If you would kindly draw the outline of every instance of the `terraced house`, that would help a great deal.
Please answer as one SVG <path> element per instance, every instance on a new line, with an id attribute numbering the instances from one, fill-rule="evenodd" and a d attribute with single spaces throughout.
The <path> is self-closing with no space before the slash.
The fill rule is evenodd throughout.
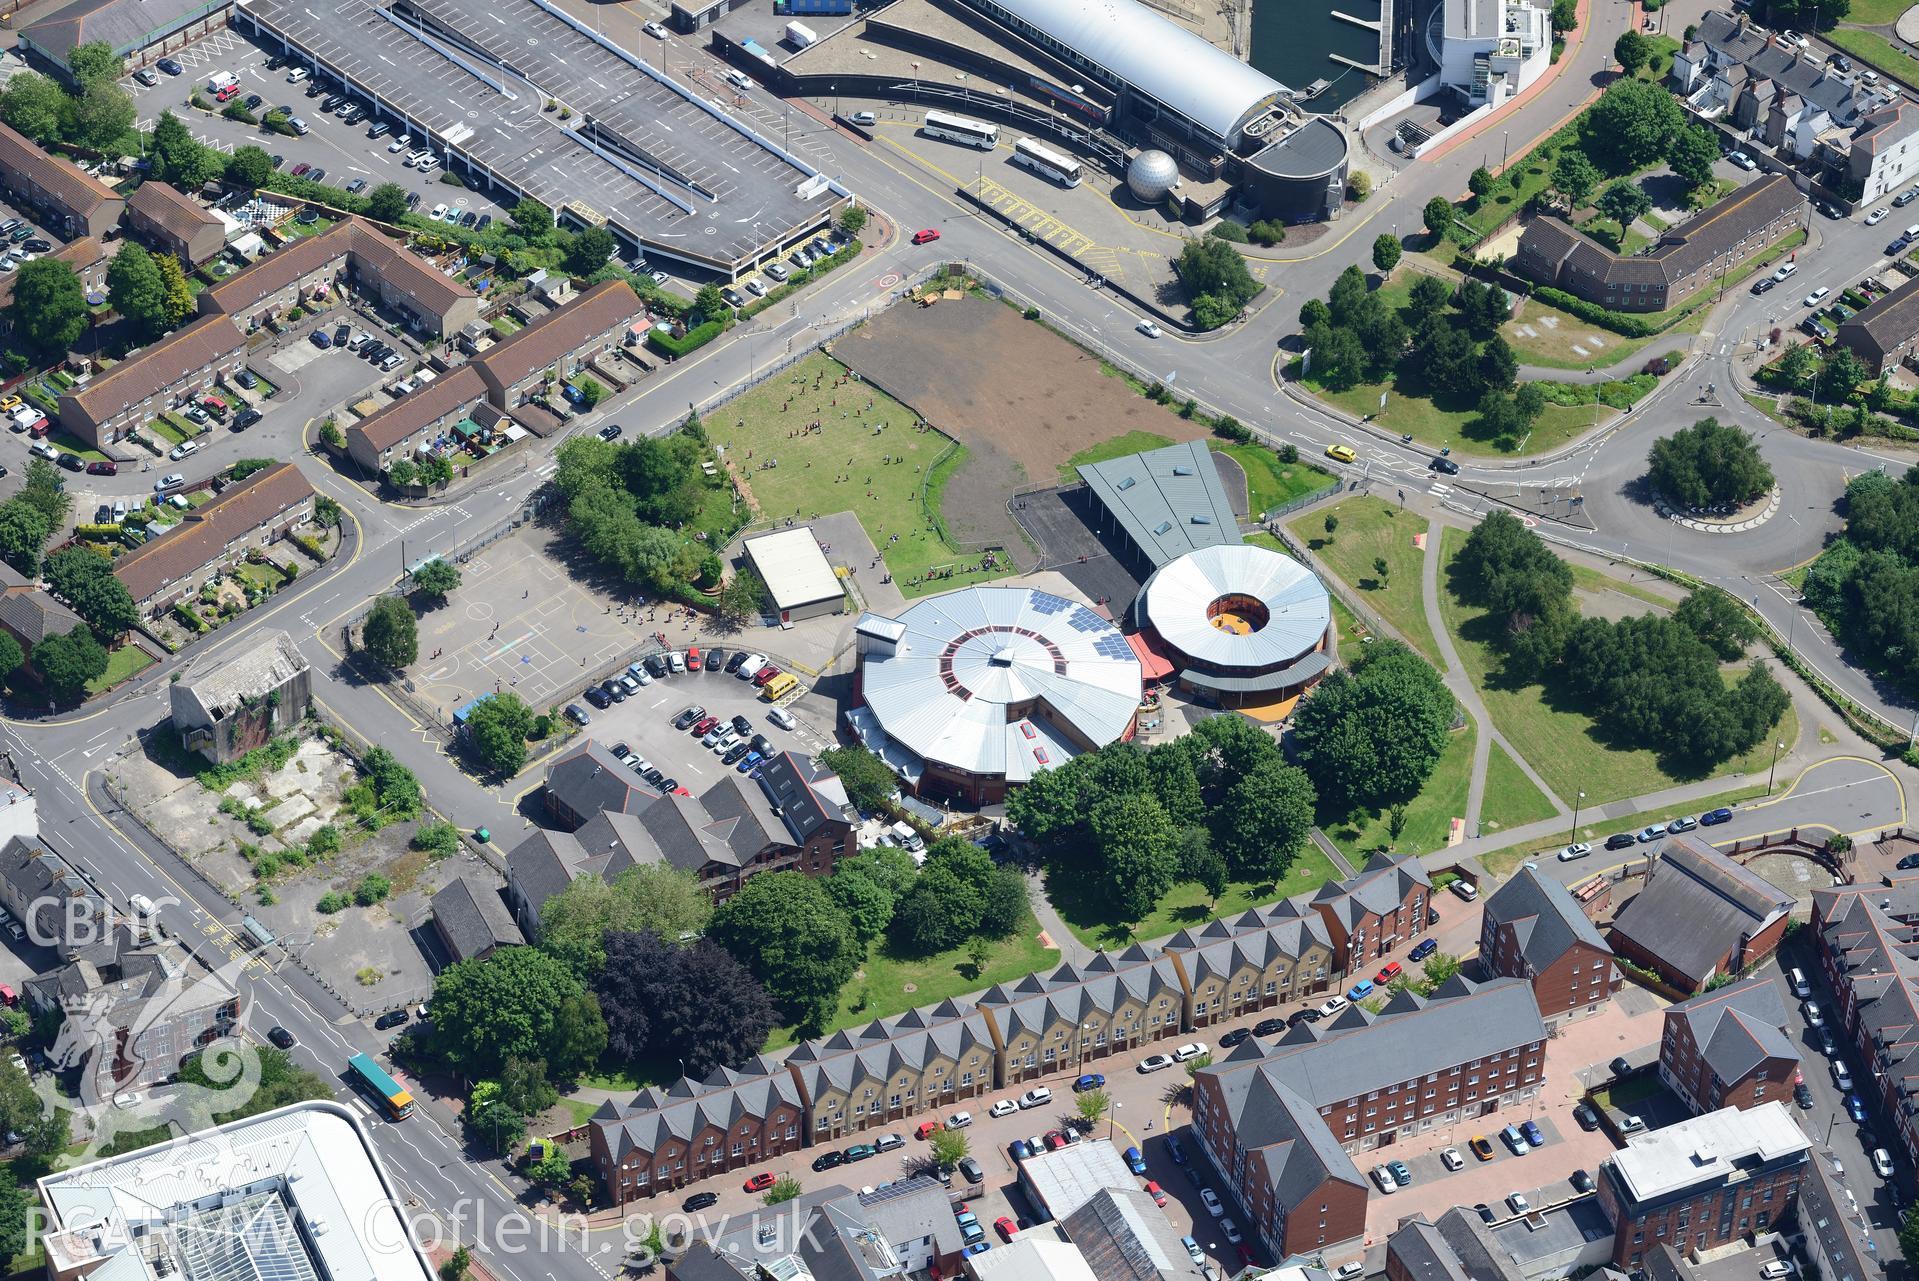
<path id="1" fill-rule="evenodd" d="M 1537 1095 L 1542 1085 L 1546 1028 L 1528 984 L 1510 977 L 1477 984 L 1457 974 L 1427 999 L 1406 990 L 1393 995 L 1378 1015 L 1352 1005 L 1328 1022 L 1302 1022 L 1268 1044 L 1252 1037 L 1195 1076 L 1194 1127 L 1203 1148 L 1254 1218 L 1253 1227 L 1280 1257 L 1345 1241 L 1365 1230 L 1365 1182 L 1350 1190 L 1357 1172 L 1331 1153 L 1366 1151 L 1405 1137 L 1499 1113 Z"/>
<path id="2" fill-rule="evenodd" d="M 294 464 L 281 461 L 227 488 L 219 497 L 188 513 L 179 525 L 117 559 L 113 570 L 145 615 L 155 615 L 198 589 L 212 574 L 241 560 L 250 549 L 263 548 L 313 517 L 315 492 Z"/>
<path id="3" fill-rule="evenodd" d="M 1919 1157 L 1919 1129 L 1914 1122 L 1919 1109 L 1919 875 L 1899 874 L 1880 884 L 1814 891 L 1812 924 L 1821 969 L 1835 997 L 1835 1007 L 1827 1016 L 1839 1041 L 1852 1044 L 1866 1068 L 1859 1082 L 1860 1090 L 1876 1092 L 1908 1160 Z"/>
<path id="4" fill-rule="evenodd" d="M 1359 970 L 1403 943 L 1419 937 L 1436 918 L 1431 909 L 1432 882 L 1417 860 L 1396 860 L 1382 853 L 1373 855 L 1359 874 L 1346 880 L 1326 883 L 1313 897 L 1310 904 L 1324 920 L 1332 944 L 1344 970 Z"/>
<path id="5" fill-rule="evenodd" d="M 156 180 L 143 183 L 127 201 L 127 226 L 152 248 L 177 257 L 188 272 L 220 253 L 226 244 L 225 225 L 220 218 L 171 185 Z"/>
<path id="6" fill-rule="evenodd" d="M 823 1142 L 981 1095 L 994 1084 L 995 1048 L 985 1016 L 948 1000 L 930 1010 L 917 1010 L 855 1030 L 843 1030 L 796 1047 L 786 1060 L 808 1108 L 810 1142 Z"/>
<path id="7" fill-rule="evenodd" d="M 185 398 L 213 389 L 218 381 L 242 368 L 247 360 L 246 339 L 229 319 L 207 315 L 188 324 L 60 395 L 57 415 L 63 428 L 94 449 L 118 442 Z"/>
<path id="8" fill-rule="evenodd" d="M 1183 930 L 1168 939 L 1164 949 L 1174 965 L 1187 995 L 1186 1024 L 1196 1029 L 1325 990 L 1340 972 L 1326 923 L 1316 911 L 1304 910 L 1288 899 L 1264 908 L 1254 908 L 1230 921 L 1222 919 L 1194 930 Z"/>
<path id="9" fill-rule="evenodd" d="M 758 1057 L 738 1070 L 719 1068 L 703 1081 L 680 1080 L 668 1089 L 647 1088 L 624 1108 L 609 1101 L 597 1111 L 588 1130 L 592 1159 L 614 1203 L 621 1203 L 729 1170 L 761 1162 L 804 1146 L 804 1105 L 795 1078 L 785 1066 Z"/>
<path id="10" fill-rule="evenodd" d="M 1082 967 L 1064 965 L 1049 974 L 1030 974 L 1015 985 L 995 985 L 979 998 L 979 1006 L 989 1017 L 998 1056 L 998 1082 L 1009 1087 L 1028 1080 L 1078 1068 L 1092 1060 L 1181 1032 L 1185 1024 L 1186 999 L 1177 969 L 1168 958 L 1135 945 L 1115 957 L 1102 952 Z"/>
<path id="11" fill-rule="evenodd" d="M 1479 950 L 1480 959 L 1495 975 L 1527 979 L 1549 1027 L 1599 1012 L 1624 982 L 1612 952 L 1566 885 L 1529 867 L 1523 867 L 1484 902 Z"/>
<path id="12" fill-rule="evenodd" d="M 115 190 L 67 160 L 50 154 L 13 129 L 0 123 L 0 194 L 17 209 L 34 214 L 48 229 L 63 237 L 90 236 L 99 239 L 117 226 L 124 213 L 126 200 Z"/>

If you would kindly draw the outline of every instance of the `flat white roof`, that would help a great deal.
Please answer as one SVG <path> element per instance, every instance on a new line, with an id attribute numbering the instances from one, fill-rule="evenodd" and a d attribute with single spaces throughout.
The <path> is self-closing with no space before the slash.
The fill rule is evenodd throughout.
<path id="1" fill-rule="evenodd" d="M 844 597 L 844 588 L 809 527 L 798 527 L 749 538 L 744 545 L 779 609 L 785 610 Z"/>
<path id="2" fill-rule="evenodd" d="M 245 1276 L 298 1277 L 315 1273 L 329 1281 L 438 1281 L 416 1244 L 380 1161 L 351 1111 L 324 1099 L 301 1103 L 47 1176 L 38 1185 L 50 1212 L 48 1251 L 67 1260 L 102 1258 L 91 1276 L 99 1281 L 158 1281 L 152 1261 L 165 1258 L 173 1281 L 244 1281 Z M 298 1219 L 307 1231 L 290 1241 L 285 1233 L 250 1231 L 235 1236 L 230 1225 L 214 1222 L 220 1211 L 250 1199 L 278 1219 Z M 226 1250 L 209 1255 L 205 1242 L 222 1236 L 238 1242 L 244 1258 Z"/>
<path id="3" fill-rule="evenodd" d="M 1695 1185 L 1720 1182 L 1746 1164 L 1772 1161 L 1812 1147 L 1783 1102 L 1773 1101 L 1751 1109 L 1729 1107 L 1638 1136 L 1610 1159 L 1627 1189 L 1638 1202 L 1655 1200 Z"/>
<path id="4" fill-rule="evenodd" d="M 1238 544 L 1205 547 L 1178 558 L 1157 570 L 1142 589 L 1145 618 L 1167 644 L 1189 658 L 1223 670 L 1248 672 L 1286 666 L 1316 649 L 1331 622 L 1329 593 L 1316 576 L 1293 558 L 1260 546 Z M 1238 633 L 1217 627 L 1212 619 L 1215 612 L 1248 613 L 1233 602 L 1245 601 L 1267 616 L 1253 631 Z"/>
<path id="5" fill-rule="evenodd" d="M 1055 1221 L 1063 1220 L 1084 1206 L 1103 1190 L 1137 1187 L 1137 1183 L 1114 1144 L 1106 1140 L 1089 1140 L 1030 1157 L 1020 1163 L 1022 1173 L 1032 1190 L 1037 1193 L 1043 1208 Z"/>

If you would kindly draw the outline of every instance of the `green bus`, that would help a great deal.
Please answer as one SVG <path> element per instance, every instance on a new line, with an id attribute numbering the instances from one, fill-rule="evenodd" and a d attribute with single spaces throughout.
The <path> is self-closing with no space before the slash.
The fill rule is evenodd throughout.
<path id="1" fill-rule="evenodd" d="M 349 1060 L 348 1068 L 355 1084 L 374 1097 L 382 1106 L 391 1120 L 399 1121 L 412 1113 L 414 1102 L 410 1094 L 404 1089 L 366 1053 L 357 1053 Z"/>

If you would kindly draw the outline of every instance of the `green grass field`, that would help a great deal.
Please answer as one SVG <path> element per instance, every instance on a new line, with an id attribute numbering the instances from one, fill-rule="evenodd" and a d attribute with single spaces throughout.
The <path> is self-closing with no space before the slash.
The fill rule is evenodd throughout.
<path id="1" fill-rule="evenodd" d="M 1650 583 L 1643 584 L 1619 579 L 1586 565 L 1570 563 L 1575 588 L 1592 593 L 1617 592 L 1656 607 L 1664 613 L 1675 610 L 1678 602 L 1657 592 Z"/>
<path id="2" fill-rule="evenodd" d="M 1496 741 L 1490 751 L 1480 819 L 1481 833 L 1510 829 L 1550 818 L 1556 813 L 1555 807 Z"/>
<path id="3" fill-rule="evenodd" d="M 1309 841 L 1279 883 L 1230 881 L 1218 901 L 1209 903 L 1199 885 L 1188 881 L 1176 884 L 1148 917 L 1131 930 L 1103 915 L 1103 905 L 1089 904 L 1074 887 L 1048 880 L 1047 896 L 1074 935 L 1086 946 L 1101 949 L 1120 949 L 1135 940 L 1151 940 L 1216 919 L 1240 913 L 1257 904 L 1270 903 L 1316 887 L 1338 874 L 1331 861 Z"/>
<path id="4" fill-rule="evenodd" d="M 837 383 L 846 367 L 818 352 L 707 415 L 706 430 L 744 477 L 749 496 L 759 518 L 802 521 L 834 512 L 853 510 L 907 597 L 995 579 L 1011 572 L 1011 565 L 982 571 L 979 555 L 948 547 L 921 498 L 923 487 L 934 511 L 944 482 L 965 458 L 965 450 L 937 432 L 916 430 L 913 412 L 862 382 Z M 927 580 L 928 572 L 953 568 L 951 576 Z M 806 433 L 807 423 L 822 422 L 821 434 Z"/>
<path id="5" fill-rule="evenodd" d="M 1603 736 L 1591 718 L 1578 708 L 1554 704 L 1545 688 L 1536 684 L 1513 687 L 1498 679 L 1502 663 L 1484 612 L 1461 601 L 1449 590 L 1448 569 L 1466 534 L 1449 528 L 1441 530 L 1440 595 L 1442 618 L 1452 636 L 1464 667 L 1506 740 L 1522 745 L 1527 758 L 1552 790 L 1569 804 L 1584 789 L 1586 807 L 1655 792 L 1695 779 L 1671 773 L 1655 752 L 1644 748 L 1621 746 Z M 1710 776 L 1764 770 L 1772 754 L 1769 741 L 1718 767 Z M 1797 738 L 1797 720 L 1790 708 L 1777 731 L 1789 744 Z"/>
<path id="6" fill-rule="evenodd" d="M 1919 82 L 1919 64 L 1897 46 L 1878 33 L 1845 27 L 1838 27 L 1825 33 L 1825 37 L 1834 45 L 1875 68 L 1904 82 Z"/>
<path id="7" fill-rule="evenodd" d="M 1407 803 L 1405 825 L 1397 842 L 1391 841 L 1388 811 L 1359 811 L 1343 817 L 1321 816 L 1320 827 L 1356 866 L 1373 850 L 1390 845 L 1400 855 L 1428 854 L 1445 846 L 1452 820 L 1466 816 L 1472 763 L 1477 730 L 1469 717 L 1465 728 L 1454 733 L 1421 792 Z"/>
<path id="8" fill-rule="evenodd" d="M 87 683 L 87 692 L 91 695 L 102 693 L 153 665 L 155 660 L 136 644 L 127 643 L 109 651 L 107 668 L 102 675 Z"/>
<path id="9" fill-rule="evenodd" d="M 1280 462 L 1276 451 L 1256 443 L 1218 446 L 1219 451 L 1234 459 L 1246 475 L 1248 488 L 1248 512 L 1254 518 L 1335 483 L 1336 478 L 1331 474 L 1303 461 L 1288 465 Z"/>
<path id="10" fill-rule="evenodd" d="M 1369 495 L 1344 500 L 1325 510 L 1303 515 L 1288 523 L 1294 537 L 1305 543 L 1345 582 L 1356 589 L 1371 608 L 1408 638 L 1410 644 L 1431 660 L 1437 661 L 1438 648 L 1422 607 L 1420 580 L 1422 552 L 1413 545 L 1413 538 L 1428 531 L 1428 521 Z M 1323 522 L 1328 515 L 1338 517 L 1338 527 L 1329 541 Z M 1388 575 L 1381 582 L 1373 562 L 1382 557 L 1387 561 Z"/>
<path id="11" fill-rule="evenodd" d="M 1078 481 L 1077 467 L 1164 447 L 1174 443 L 1171 439 L 1153 432 L 1132 431 L 1082 450 L 1057 468 L 1060 483 L 1069 484 Z"/>
<path id="12" fill-rule="evenodd" d="M 1849 24 L 1863 26 L 1892 25 L 1910 4 L 1910 0 L 1852 0 L 1845 20 Z"/>
<path id="13" fill-rule="evenodd" d="M 1708 310 L 1702 309 L 1664 333 L 1644 338 L 1630 338 L 1603 329 L 1535 299 L 1526 299 L 1515 318 L 1502 326 L 1501 332 L 1525 366 L 1578 370 L 1593 366 L 1610 367 L 1655 344 L 1670 340 L 1678 343 L 1686 336 L 1699 332 Z M 1602 344 L 1596 351 L 1586 339 L 1597 335 Z M 1586 347 L 1589 354 L 1583 356 L 1573 350 L 1575 344 Z M 1522 326 L 1533 329 L 1532 337 L 1519 332 Z"/>

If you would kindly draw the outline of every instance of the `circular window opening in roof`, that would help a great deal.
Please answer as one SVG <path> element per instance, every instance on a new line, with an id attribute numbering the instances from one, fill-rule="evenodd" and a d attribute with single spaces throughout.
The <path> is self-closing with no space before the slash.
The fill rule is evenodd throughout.
<path id="1" fill-rule="evenodd" d="M 1217 598 L 1207 606 L 1207 618 L 1216 629 L 1236 635 L 1247 635 L 1263 629 L 1268 623 L 1270 616 L 1266 606 L 1255 598 L 1240 593 L 1230 593 Z"/>

